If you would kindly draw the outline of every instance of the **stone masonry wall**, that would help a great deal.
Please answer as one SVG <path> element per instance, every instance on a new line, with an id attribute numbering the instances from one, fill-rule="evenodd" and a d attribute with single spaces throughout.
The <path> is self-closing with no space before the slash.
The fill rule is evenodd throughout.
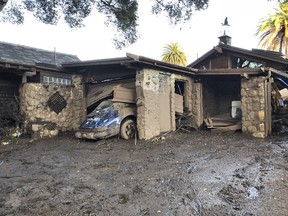
<path id="1" fill-rule="evenodd" d="M 200 83 L 192 83 L 192 94 L 191 98 L 192 108 L 192 126 L 197 129 L 198 128 L 202 126 L 203 122 L 203 99 L 202 88 L 202 84 Z"/>
<path id="2" fill-rule="evenodd" d="M 65 132 L 74 130 L 78 128 L 82 120 L 85 113 L 83 103 L 83 93 L 82 78 L 79 76 L 74 76 L 72 80 L 72 86 L 46 85 L 38 83 L 24 83 L 20 90 L 20 110 L 24 117 L 24 130 L 29 133 L 37 137 L 49 137 L 57 135 L 59 131 Z M 50 108 L 54 106 L 59 107 L 59 103 L 56 103 L 62 100 L 62 104 L 67 103 L 64 109 L 59 110 Z M 54 97 L 54 100 L 50 100 Z M 47 105 L 50 104 L 50 107 Z"/>
<path id="3" fill-rule="evenodd" d="M 265 87 L 264 83 L 265 79 L 264 77 L 256 77 L 248 79 L 242 79 L 241 84 L 241 96 L 242 124 L 242 132 L 245 133 L 250 134 L 255 137 L 264 138 L 265 136 L 265 123 L 264 125 L 265 117 Z"/>

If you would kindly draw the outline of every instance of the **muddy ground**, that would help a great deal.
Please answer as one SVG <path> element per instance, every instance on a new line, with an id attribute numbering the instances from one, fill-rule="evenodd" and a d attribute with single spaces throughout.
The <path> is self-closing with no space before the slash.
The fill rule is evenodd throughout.
<path id="1" fill-rule="evenodd" d="M 287 135 L 280 135 L 264 140 L 244 136 L 240 133 L 230 134 L 216 134 L 205 131 L 187 133 L 182 130 L 155 141 L 127 141 L 115 138 L 95 142 L 77 140 L 70 135 L 30 142 L 28 137 L 20 139 L 17 144 L 0 145 L 0 215 L 100 215 L 123 215 L 127 216 L 154 215 L 273 215 L 288 215 L 288 146 Z"/>

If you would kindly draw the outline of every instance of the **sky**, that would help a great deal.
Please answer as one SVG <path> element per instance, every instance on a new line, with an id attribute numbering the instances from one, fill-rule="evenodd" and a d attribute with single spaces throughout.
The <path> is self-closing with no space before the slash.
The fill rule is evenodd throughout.
<path id="1" fill-rule="evenodd" d="M 222 35 L 224 29 L 221 24 L 227 16 L 230 27 L 226 28 L 226 34 L 232 37 L 232 46 L 247 49 L 257 48 L 259 38 L 254 35 L 261 19 L 271 13 L 276 6 L 276 1 L 260 0 L 210 0 L 208 9 L 195 12 L 190 22 L 184 25 L 171 26 L 168 19 L 163 15 L 153 15 L 150 13 L 152 0 L 139 0 L 139 33 L 140 37 L 136 43 L 121 50 L 117 50 L 112 41 L 114 35 L 116 30 L 112 27 L 106 27 L 104 16 L 95 13 L 84 21 L 85 27 L 75 30 L 71 30 L 65 23 L 61 22 L 56 26 L 46 25 L 36 21 L 31 15 L 27 15 L 24 25 L 14 25 L 6 23 L 0 23 L 0 41 L 28 46 L 47 50 L 76 55 L 83 61 L 126 56 L 126 53 L 131 53 L 155 59 L 160 61 L 166 44 L 178 43 L 183 51 L 186 55 L 189 63 L 197 59 L 217 45 L 219 41 L 218 37 Z"/>

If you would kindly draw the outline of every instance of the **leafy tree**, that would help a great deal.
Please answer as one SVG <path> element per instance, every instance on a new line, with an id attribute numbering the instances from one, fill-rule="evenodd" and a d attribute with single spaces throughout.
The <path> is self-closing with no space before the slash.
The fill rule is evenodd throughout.
<path id="1" fill-rule="evenodd" d="M 169 63 L 170 63 L 182 66 L 186 66 L 187 64 L 187 59 L 186 55 L 181 49 L 178 43 L 172 43 L 164 46 L 164 52 L 162 55 L 162 61 Z"/>
<path id="2" fill-rule="evenodd" d="M 94 9 L 98 12 L 106 15 L 107 21 L 106 25 L 111 25 L 116 28 L 117 32 L 114 42 L 117 48 L 121 49 L 122 48 L 137 41 L 138 37 L 137 29 L 138 25 L 138 0 L 0 0 L 0 19 L 4 22 L 10 22 L 14 24 L 22 24 L 24 21 L 24 14 L 28 12 L 32 13 L 37 20 L 47 24 L 52 24 L 54 25 L 63 17 L 66 23 L 72 28 L 78 28 L 83 26 L 83 20 L 91 14 Z M 178 24 L 182 22 L 186 22 L 190 20 L 194 10 L 207 9 L 209 0 L 153 0 L 152 11 L 155 14 L 159 14 L 164 13 L 169 17 L 172 24 Z"/>
<path id="3" fill-rule="evenodd" d="M 273 51 L 279 51 L 280 53 L 284 53 L 287 58 L 288 56 L 288 47 L 287 49 L 288 43 L 288 2 L 286 1 L 283 3 L 279 2 L 279 3 L 278 7 L 274 9 L 274 13 L 269 14 L 267 17 L 261 20 L 257 30 L 256 35 L 260 35 L 260 37 L 259 46 L 264 49 L 267 49 Z"/>
<path id="4" fill-rule="evenodd" d="M 0 11 L 2 11 L 2 10 L 5 6 L 7 4 L 8 0 L 0 0 Z"/>

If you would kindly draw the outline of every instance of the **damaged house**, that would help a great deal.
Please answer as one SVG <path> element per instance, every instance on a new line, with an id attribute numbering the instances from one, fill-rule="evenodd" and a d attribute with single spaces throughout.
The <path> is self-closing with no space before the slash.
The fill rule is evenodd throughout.
<path id="1" fill-rule="evenodd" d="M 132 132 L 137 130 L 138 139 L 149 139 L 171 131 L 175 131 L 177 127 L 204 128 L 219 131 L 230 131 L 241 130 L 256 137 L 266 137 L 286 122 L 286 99 L 288 100 L 286 81 L 287 60 L 277 53 L 255 49 L 247 50 L 231 46 L 231 38 L 226 35 L 222 35 L 219 44 L 186 67 L 171 64 L 141 56 L 127 53 L 126 57 L 85 61 L 80 61 L 76 56 L 47 51 L 5 43 L 1 43 L 1 59 L 0 70 L 1 74 L 0 87 L 4 89 L 1 93 L 0 102 L 7 104 L 8 100 L 13 101 L 16 95 L 18 99 L 23 128 L 34 137 L 56 136 L 59 131 L 77 131 L 76 137 L 94 139 L 103 138 L 119 134 L 123 139 L 130 138 Z M 5 108 L 0 112 L 2 119 L 6 119 Z M 96 125 L 102 125 L 101 130 L 97 129 Z"/>
<path id="2" fill-rule="evenodd" d="M 82 120 L 79 113 L 83 110 L 82 105 L 82 79 L 64 70 L 60 67 L 63 62 L 67 62 L 80 61 L 77 56 L 65 54 L 19 45 L 2 42 L 0 44 L 0 105 L 0 116 L 1 128 L 9 126 L 21 126 L 26 132 L 41 136 L 45 135 L 50 136 L 50 132 L 57 133 L 59 126 L 63 131 L 76 129 Z M 72 113 L 77 113 L 75 118 Z M 44 128 L 50 128 L 49 131 Z"/>
<path id="3" fill-rule="evenodd" d="M 135 112 L 126 116 L 133 119 L 137 125 L 138 137 L 142 139 L 149 139 L 163 133 L 175 130 L 177 119 L 184 114 L 188 120 L 186 124 L 195 127 L 200 127 L 202 120 L 200 99 L 201 91 L 198 84 L 190 77 L 195 73 L 194 69 L 170 64 L 140 56 L 129 54 L 125 57 L 90 61 L 80 61 L 76 56 L 46 51 L 28 47 L 5 43 L 1 43 L 1 73 L 6 75 L 1 77 L 3 88 L 8 91 L 8 84 L 14 87 L 14 91 L 4 97 L 12 101 L 16 95 L 19 108 L 18 112 L 21 117 L 21 127 L 35 138 L 56 136 L 58 132 L 77 131 L 79 126 L 94 109 L 104 100 L 109 99 L 119 103 L 133 104 Z M 8 116 L 2 111 L 2 118 Z M 3 96 L 2 102 L 6 103 Z M 117 124 L 123 123 L 122 119 Z"/>
<path id="4" fill-rule="evenodd" d="M 204 125 L 213 130 L 225 131 L 241 129 L 243 133 L 251 134 L 256 137 L 264 137 L 268 136 L 279 127 L 280 122 L 286 123 L 285 114 L 281 116 L 281 113 L 286 113 L 287 85 L 285 81 L 288 77 L 286 73 L 287 69 L 288 60 L 279 53 L 270 51 L 256 49 L 248 50 L 231 46 L 231 37 L 225 34 L 219 38 L 219 44 L 195 61 L 187 66 L 198 70 L 195 77 L 202 85 L 203 91 L 202 97 Z"/>
<path id="5" fill-rule="evenodd" d="M 138 137 L 141 139 L 150 139 L 163 133 L 176 130 L 176 126 L 177 118 L 185 114 L 187 122 L 190 126 L 199 127 L 202 123 L 201 103 L 199 103 L 201 95 L 201 90 L 198 83 L 195 83 L 191 76 L 195 74 L 195 70 L 191 68 L 174 65 L 141 56 L 138 56 L 128 53 L 126 57 L 88 61 L 69 63 L 63 64 L 64 68 L 74 73 L 81 74 L 85 85 L 85 90 L 84 97 L 86 102 L 86 106 L 89 114 L 101 101 L 109 98 L 116 102 L 122 102 L 134 104 L 135 112 L 122 118 L 117 124 L 117 130 L 121 132 L 121 127 L 127 119 L 137 124 Z M 79 137 L 90 138 L 98 138 L 99 130 L 90 130 L 91 134 L 86 129 L 87 135 L 82 131 Z M 122 133 L 120 137 L 124 138 Z M 118 89 L 114 88 L 118 85 Z"/>

